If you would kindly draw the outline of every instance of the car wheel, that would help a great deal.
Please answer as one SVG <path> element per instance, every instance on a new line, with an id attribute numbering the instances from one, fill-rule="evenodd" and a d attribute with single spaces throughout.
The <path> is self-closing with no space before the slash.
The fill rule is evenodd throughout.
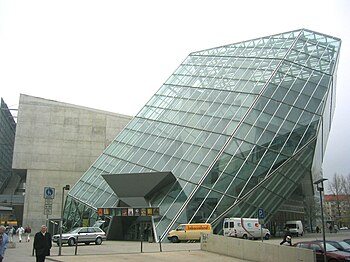
<path id="1" fill-rule="evenodd" d="M 269 240 L 270 236 L 269 234 L 266 234 L 264 238 L 266 239 L 264 240 Z"/>
<path id="2" fill-rule="evenodd" d="M 97 245 L 101 245 L 102 241 L 102 240 L 99 236 L 97 239 L 96 237 L 95 244 Z"/>
<path id="3" fill-rule="evenodd" d="M 247 239 L 248 237 L 245 233 L 242 237 L 243 239 Z"/>
<path id="4" fill-rule="evenodd" d="M 70 238 L 68 241 L 68 245 L 71 246 L 73 246 L 75 243 L 75 239 L 74 238 Z"/>
<path id="5" fill-rule="evenodd" d="M 179 237 L 173 236 L 171 239 L 172 244 L 173 243 L 177 243 L 180 242 L 178 238 Z"/>

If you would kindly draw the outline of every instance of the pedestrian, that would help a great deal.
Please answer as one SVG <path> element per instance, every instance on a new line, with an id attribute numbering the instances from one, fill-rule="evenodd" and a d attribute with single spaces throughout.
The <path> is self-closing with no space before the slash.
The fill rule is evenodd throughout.
<path id="1" fill-rule="evenodd" d="M 30 242 L 31 228 L 28 224 L 25 228 L 26 238 L 26 242 Z"/>
<path id="2" fill-rule="evenodd" d="M 46 256 L 50 256 L 50 250 L 52 246 L 52 239 L 51 235 L 48 231 L 47 233 L 47 229 L 46 225 L 42 225 L 41 227 L 41 231 L 37 232 L 34 237 L 34 241 L 33 245 L 35 250 L 36 256 L 36 262 L 44 262 L 46 257 Z"/>
<path id="3" fill-rule="evenodd" d="M 17 233 L 19 238 L 19 242 L 23 241 L 22 240 L 22 234 L 24 233 L 24 229 L 21 225 L 17 230 L 16 233 Z"/>
<path id="4" fill-rule="evenodd" d="M 149 231 L 148 227 L 149 226 L 145 227 L 143 233 L 145 234 L 143 236 L 145 241 L 148 241 Z"/>
<path id="5" fill-rule="evenodd" d="M 334 225 L 334 233 L 336 233 L 340 230 L 339 229 L 338 225 Z"/>
<path id="6" fill-rule="evenodd" d="M 329 230 L 331 234 L 333 232 L 333 228 L 332 225 L 329 225 Z"/>
<path id="7" fill-rule="evenodd" d="M 14 229 L 11 225 L 7 228 L 7 231 L 6 232 L 9 238 L 9 242 L 12 242 L 13 241 L 13 237 Z"/>
<path id="8" fill-rule="evenodd" d="M 0 226 L 0 262 L 2 262 L 4 257 L 6 248 L 7 248 L 7 245 L 9 241 L 8 235 L 5 233 L 6 229 L 4 226 Z"/>
<path id="9" fill-rule="evenodd" d="M 280 242 L 280 245 L 282 245 L 287 242 L 287 244 L 288 242 L 290 246 L 292 245 L 291 236 L 291 234 L 288 227 L 287 226 L 286 230 L 285 234 L 284 234 L 282 242 Z"/>
<path id="10" fill-rule="evenodd" d="M 320 231 L 320 229 L 317 225 L 316 227 L 316 233 L 319 233 Z"/>

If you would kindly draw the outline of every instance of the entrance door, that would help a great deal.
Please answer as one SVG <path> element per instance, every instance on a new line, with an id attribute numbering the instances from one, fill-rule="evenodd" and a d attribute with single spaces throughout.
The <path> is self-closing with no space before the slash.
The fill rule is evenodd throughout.
<path id="1" fill-rule="evenodd" d="M 148 237 L 152 232 L 152 226 L 150 217 L 119 217 L 116 216 L 112 218 L 108 232 L 108 240 L 126 240 L 137 241 L 141 240 L 141 234 L 144 240 L 148 241 Z"/>

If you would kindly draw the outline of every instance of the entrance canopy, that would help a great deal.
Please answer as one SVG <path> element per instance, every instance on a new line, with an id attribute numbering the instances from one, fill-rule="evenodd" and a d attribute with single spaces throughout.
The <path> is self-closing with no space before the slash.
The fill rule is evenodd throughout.
<path id="1" fill-rule="evenodd" d="M 149 172 L 147 173 L 136 173 L 114 174 L 106 174 L 102 175 L 102 176 L 118 197 L 122 201 L 129 206 L 148 206 L 147 200 L 151 195 L 167 185 L 175 182 L 177 180 L 171 172 Z"/>

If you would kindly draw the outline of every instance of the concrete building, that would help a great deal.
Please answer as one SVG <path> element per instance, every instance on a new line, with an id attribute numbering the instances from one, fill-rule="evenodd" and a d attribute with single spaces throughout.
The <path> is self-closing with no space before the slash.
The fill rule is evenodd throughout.
<path id="1" fill-rule="evenodd" d="M 341 41 L 337 38 L 305 29 L 301 29 L 191 53 L 182 63 L 119 135 L 112 142 L 69 192 L 64 217 L 66 227 L 75 227 L 84 223 L 92 224 L 99 217 L 110 219 L 109 235 L 116 239 L 139 239 L 144 227 L 151 227 L 156 240 L 166 240 L 169 231 L 182 223 L 211 222 L 216 233 L 221 233 L 224 217 L 258 217 L 258 209 L 263 211 L 265 221 L 273 225 L 293 219 L 304 219 L 304 199 L 314 195 L 314 182 L 321 174 L 321 167 L 333 116 L 335 104 L 336 73 Z M 151 206 L 158 212 L 149 217 L 140 212 L 140 208 L 152 211 Z"/>
<path id="2" fill-rule="evenodd" d="M 73 186 L 81 176 L 132 118 L 128 116 L 84 107 L 45 99 L 21 94 L 19 102 L 18 115 L 13 160 L 14 179 L 18 179 L 25 195 L 22 224 L 31 226 L 38 229 L 41 225 L 47 223 L 52 226 L 47 220 L 54 221 L 61 217 L 61 208 L 62 190 L 65 185 Z M 55 193 L 50 207 L 50 202 L 45 209 L 44 191 L 46 187 L 54 189 Z"/>

